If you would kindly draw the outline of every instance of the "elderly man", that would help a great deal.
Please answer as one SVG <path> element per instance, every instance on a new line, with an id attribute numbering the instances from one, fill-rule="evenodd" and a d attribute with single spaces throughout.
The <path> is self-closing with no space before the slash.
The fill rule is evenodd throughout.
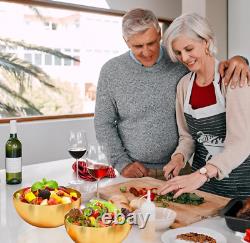
<path id="1" fill-rule="evenodd" d="M 162 169 L 174 151 L 177 144 L 178 136 L 175 115 L 175 102 L 176 86 L 181 77 L 187 73 L 187 69 L 182 65 L 178 63 L 173 63 L 168 56 L 164 48 L 160 45 L 161 35 L 160 27 L 157 19 L 151 11 L 142 9 L 134 9 L 124 15 L 122 24 L 123 36 L 126 43 L 130 50 L 123 54 L 108 61 L 102 68 L 98 82 L 95 115 L 95 123 L 96 135 L 98 142 L 106 145 L 109 151 L 111 161 L 115 168 L 125 177 L 139 177 L 148 176 L 150 169 Z M 220 67 L 222 76 L 226 68 L 226 79 L 229 80 L 231 76 L 235 80 L 240 80 L 245 81 L 246 77 L 250 78 L 250 73 L 247 64 L 243 58 L 239 57 L 235 57 L 230 60 L 223 63 Z"/>

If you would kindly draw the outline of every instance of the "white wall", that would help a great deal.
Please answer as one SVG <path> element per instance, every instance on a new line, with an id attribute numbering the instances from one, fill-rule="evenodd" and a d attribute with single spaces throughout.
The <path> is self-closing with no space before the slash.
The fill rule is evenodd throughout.
<path id="1" fill-rule="evenodd" d="M 250 5 L 250 1 L 248 0 L 229 0 L 228 3 L 228 18 L 229 22 L 228 37 L 229 38 L 228 53 L 229 57 L 233 56 L 234 55 L 242 55 L 246 57 L 250 60 L 250 46 L 249 42 L 250 38 L 249 15 Z"/>
<path id="2" fill-rule="evenodd" d="M 197 13 L 202 16 L 205 17 L 206 17 L 206 0 L 182 0 L 182 13 L 189 13 L 193 12 Z"/>
<path id="3" fill-rule="evenodd" d="M 17 124 L 18 134 L 23 146 L 23 165 L 62 159 L 69 158 L 70 156 L 67 150 L 67 145 L 70 131 L 73 129 L 82 129 L 86 131 L 89 144 L 90 143 L 95 143 L 95 136 L 93 118 L 80 118 L 78 119 L 50 120 L 48 121 L 23 122 Z M 9 137 L 9 124 L 0 124 L 0 135 L 1 133 L 0 142 L 0 169 L 5 167 L 5 143 Z"/>
<path id="4" fill-rule="evenodd" d="M 213 29 L 217 39 L 217 43 L 218 51 L 217 57 L 220 61 L 227 58 L 227 47 L 228 43 L 227 36 L 227 24 L 228 26 L 227 19 L 227 0 L 182 0 L 182 13 L 186 13 L 195 12 L 208 19 L 209 22 Z"/>
<path id="5" fill-rule="evenodd" d="M 182 0 L 125 0 L 127 1 L 121 0 L 106 0 L 107 3 L 111 9 L 121 10 L 123 11 L 127 11 L 131 9 L 140 7 L 141 8 L 146 8 L 151 10 L 159 17 L 170 19 L 174 19 L 175 18 L 181 14 L 181 10 Z"/>
<path id="6" fill-rule="evenodd" d="M 208 19 L 215 33 L 217 39 L 217 43 L 218 51 L 217 58 L 220 60 L 227 59 L 228 55 L 227 51 L 228 45 L 228 21 L 227 17 L 228 13 L 227 0 L 205 0 L 207 1 L 206 10 L 206 16 Z"/>

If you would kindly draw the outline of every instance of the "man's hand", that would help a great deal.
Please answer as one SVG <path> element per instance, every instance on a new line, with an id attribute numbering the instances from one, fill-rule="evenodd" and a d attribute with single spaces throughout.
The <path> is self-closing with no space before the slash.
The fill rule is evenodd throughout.
<path id="1" fill-rule="evenodd" d="M 171 178 L 171 175 L 175 176 L 179 175 L 180 170 L 184 167 L 184 158 L 182 154 L 179 153 L 172 157 L 171 161 L 170 161 L 163 167 L 164 175 L 167 180 Z"/>
<path id="2" fill-rule="evenodd" d="M 250 87 L 250 71 L 249 67 L 246 62 L 242 57 L 238 56 L 235 56 L 230 59 L 225 61 L 220 62 L 219 67 L 219 71 L 220 75 L 224 78 L 224 82 L 227 86 L 230 82 L 230 88 L 235 88 L 238 84 L 241 88 L 245 85 L 246 81 Z"/>
<path id="3" fill-rule="evenodd" d="M 129 164 L 126 167 L 125 166 L 121 172 L 121 175 L 125 177 L 134 178 L 138 178 L 146 176 L 148 176 L 148 174 L 149 170 L 141 163 L 137 161 Z"/>

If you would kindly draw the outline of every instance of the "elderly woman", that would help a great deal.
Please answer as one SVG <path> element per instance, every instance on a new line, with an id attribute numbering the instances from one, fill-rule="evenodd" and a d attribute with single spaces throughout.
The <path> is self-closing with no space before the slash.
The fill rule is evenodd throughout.
<path id="1" fill-rule="evenodd" d="M 164 168 L 165 177 L 168 178 L 171 174 L 175 177 L 169 180 L 158 190 L 162 194 L 175 191 L 175 198 L 185 192 L 190 192 L 198 188 L 204 191 L 209 192 L 223 196 L 244 198 L 250 195 L 250 107 L 246 105 L 250 103 L 250 87 L 237 88 L 233 90 L 225 87 L 221 78 L 217 70 L 218 62 L 215 57 L 216 48 L 214 35 L 207 21 L 202 17 L 197 14 L 186 14 L 175 19 L 166 32 L 164 38 L 164 43 L 171 59 L 182 63 L 191 71 L 181 79 L 177 87 L 176 108 L 176 116 L 179 134 L 179 143 L 170 161 Z M 192 165 L 192 173 L 187 175 L 178 176 L 181 169 L 185 166 L 185 162 L 189 160 L 194 153 Z"/>

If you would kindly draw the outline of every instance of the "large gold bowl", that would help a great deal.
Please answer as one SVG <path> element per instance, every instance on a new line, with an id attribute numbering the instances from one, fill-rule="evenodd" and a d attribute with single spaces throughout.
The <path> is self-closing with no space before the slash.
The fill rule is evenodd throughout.
<path id="1" fill-rule="evenodd" d="M 74 208 L 78 208 L 80 207 L 81 199 L 81 193 L 76 190 L 70 188 L 68 192 L 76 192 L 77 194 L 77 200 L 67 204 L 49 205 L 35 205 L 27 203 L 21 201 L 17 198 L 16 194 L 21 192 L 24 189 L 21 189 L 17 191 L 13 194 L 13 202 L 16 210 L 20 217 L 28 223 L 34 226 L 45 228 L 51 228 L 60 226 L 64 224 L 64 217 L 70 209 Z"/>
<path id="2" fill-rule="evenodd" d="M 77 243 L 101 243 L 105 242 L 112 243 L 120 243 L 126 238 L 128 234 L 131 229 L 131 225 L 127 223 L 126 223 L 122 225 L 115 225 L 107 227 L 93 227 L 79 226 L 71 223 L 66 220 L 67 214 L 65 217 L 65 227 L 67 232 L 71 238 L 71 239 Z"/>

